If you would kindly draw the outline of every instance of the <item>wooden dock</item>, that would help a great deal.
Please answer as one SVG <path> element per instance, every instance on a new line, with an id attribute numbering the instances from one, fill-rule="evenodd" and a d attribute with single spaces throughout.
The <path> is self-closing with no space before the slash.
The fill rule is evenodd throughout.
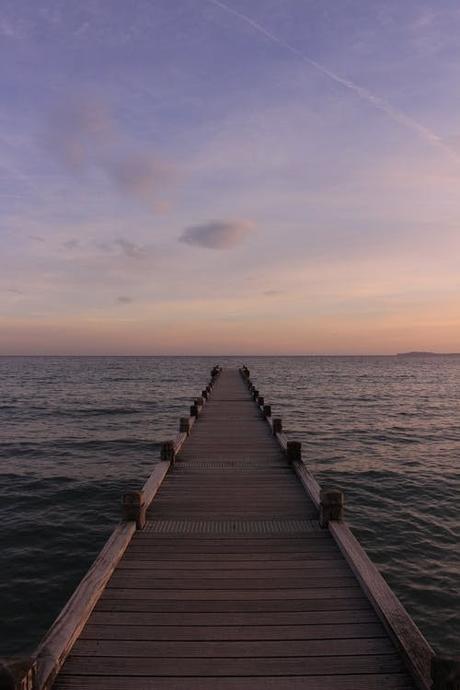
<path id="1" fill-rule="evenodd" d="M 67 690 L 397 690 L 413 688 L 444 690 L 455 688 L 457 668 L 448 660 L 435 658 L 428 644 L 342 520 L 343 497 L 340 492 L 322 492 L 301 458 L 300 444 L 286 441 L 280 424 L 250 380 L 248 370 L 215 370 L 210 383 L 192 406 L 190 417 L 182 419 L 178 438 L 163 445 L 162 454 L 142 492 L 128 492 L 124 497 L 124 519 L 28 664 L 18 665 L 15 688 Z"/>

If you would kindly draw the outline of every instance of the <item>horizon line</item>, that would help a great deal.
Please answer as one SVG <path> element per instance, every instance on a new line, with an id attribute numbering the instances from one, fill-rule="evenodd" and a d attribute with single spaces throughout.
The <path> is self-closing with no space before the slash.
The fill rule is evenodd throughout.
<path id="1" fill-rule="evenodd" d="M 287 354 L 221 354 L 137 354 L 116 354 L 86 353 L 81 354 L 69 353 L 56 354 L 44 353 L 16 353 L 12 354 L 4 353 L 0 353 L 0 358 L 27 357 L 48 357 L 46 358 L 59 357 L 65 358 L 72 357 L 102 357 L 106 358 L 115 357 L 124 357 L 129 358 L 133 357 L 146 358 L 163 358 L 167 357 L 174 358 L 238 358 L 242 359 L 255 357 L 260 358 L 272 358 L 277 357 L 281 358 L 306 357 L 382 357 L 421 356 L 460 356 L 460 352 L 409 351 L 404 352 L 386 353 L 309 353 Z"/>

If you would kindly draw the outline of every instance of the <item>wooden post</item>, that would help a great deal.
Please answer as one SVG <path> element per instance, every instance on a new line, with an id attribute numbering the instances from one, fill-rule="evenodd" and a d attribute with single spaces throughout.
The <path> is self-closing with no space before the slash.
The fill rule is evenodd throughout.
<path id="1" fill-rule="evenodd" d="M 208 391 L 205 389 L 204 388 L 201 394 L 202 398 L 205 400 L 209 399 L 208 398 Z"/>
<path id="2" fill-rule="evenodd" d="M 260 406 L 263 406 L 264 404 L 264 397 L 262 396 L 258 396 L 257 400 L 257 404 Z"/>
<path id="3" fill-rule="evenodd" d="M 169 462 L 173 465 L 175 461 L 175 449 L 173 440 L 169 440 L 162 443 L 161 450 L 161 460 Z"/>
<path id="4" fill-rule="evenodd" d="M 36 690 L 36 660 L 29 658 L 23 659 L 11 659 L 0 661 L 0 690 Z"/>
<path id="5" fill-rule="evenodd" d="M 194 404 L 198 406 L 203 407 L 204 403 L 204 401 L 203 397 L 199 397 L 194 400 Z"/>
<path id="6" fill-rule="evenodd" d="M 190 408 L 190 416 L 198 418 L 199 414 L 198 406 L 195 404 L 193 404 Z"/>
<path id="7" fill-rule="evenodd" d="M 273 435 L 275 435 L 278 433 L 282 433 L 282 419 L 278 418 L 274 418 L 273 421 Z"/>
<path id="8" fill-rule="evenodd" d="M 208 397 L 212 389 L 212 386 L 208 384 L 206 387 L 206 390 L 208 394 Z"/>
<path id="9" fill-rule="evenodd" d="M 271 406 L 269 405 L 264 405 L 263 408 L 263 413 L 265 417 L 271 417 Z"/>
<path id="10" fill-rule="evenodd" d="M 292 463 L 295 461 L 301 461 L 301 443 L 297 441 L 287 441 L 287 448 L 286 448 L 288 463 Z"/>
<path id="11" fill-rule="evenodd" d="M 344 495 L 342 491 L 338 490 L 320 490 L 320 511 L 319 522 L 321 528 L 327 528 L 330 521 L 341 521 L 343 517 Z"/>
<path id="12" fill-rule="evenodd" d="M 191 430 L 190 421 L 190 417 L 181 417 L 180 419 L 179 426 L 179 430 L 181 433 L 185 433 L 189 434 Z"/>
<path id="13" fill-rule="evenodd" d="M 252 393 L 253 400 L 256 401 L 259 396 L 259 391 L 255 388 L 253 388 Z"/>
<path id="14" fill-rule="evenodd" d="M 142 491 L 131 491 L 122 495 L 122 517 L 124 521 L 136 521 L 136 529 L 140 530 L 144 528 L 146 520 L 146 507 L 144 499 L 144 495 Z"/>
<path id="15" fill-rule="evenodd" d="M 460 659 L 450 658 L 437 655 L 432 657 L 431 666 L 432 690 L 460 690 Z"/>

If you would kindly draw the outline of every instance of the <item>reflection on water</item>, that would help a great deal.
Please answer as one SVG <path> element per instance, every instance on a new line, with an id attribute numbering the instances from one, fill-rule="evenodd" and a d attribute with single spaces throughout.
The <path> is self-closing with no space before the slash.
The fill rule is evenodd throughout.
<path id="1" fill-rule="evenodd" d="M 73 590 L 119 518 L 120 493 L 143 484 L 158 456 L 159 442 L 177 432 L 178 418 L 186 414 L 191 400 L 199 394 L 215 361 L 209 358 L 90 358 L 0 358 L 2 397 L 0 404 L 0 635 L 0 656 L 32 650 Z M 304 457 L 322 484 L 342 487 L 346 494 L 348 519 L 363 544 L 430 641 L 438 650 L 457 654 L 460 638 L 458 578 L 459 574 L 457 505 L 459 490 L 460 420 L 460 357 L 418 358 L 361 357 L 271 358 L 246 358 L 252 377 L 277 416 L 282 416 L 288 434 L 303 442 Z M 237 367 L 243 360 L 220 358 L 219 363 Z"/>

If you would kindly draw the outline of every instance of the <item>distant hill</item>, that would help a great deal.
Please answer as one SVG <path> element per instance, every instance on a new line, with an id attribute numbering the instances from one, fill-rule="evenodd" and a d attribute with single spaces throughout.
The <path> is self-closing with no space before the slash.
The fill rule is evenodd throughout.
<path id="1" fill-rule="evenodd" d="M 409 351 L 411 352 L 397 353 L 397 357 L 414 357 L 412 358 L 421 357 L 426 357 L 449 356 L 458 356 L 460 353 L 440 353 L 424 351 Z"/>

